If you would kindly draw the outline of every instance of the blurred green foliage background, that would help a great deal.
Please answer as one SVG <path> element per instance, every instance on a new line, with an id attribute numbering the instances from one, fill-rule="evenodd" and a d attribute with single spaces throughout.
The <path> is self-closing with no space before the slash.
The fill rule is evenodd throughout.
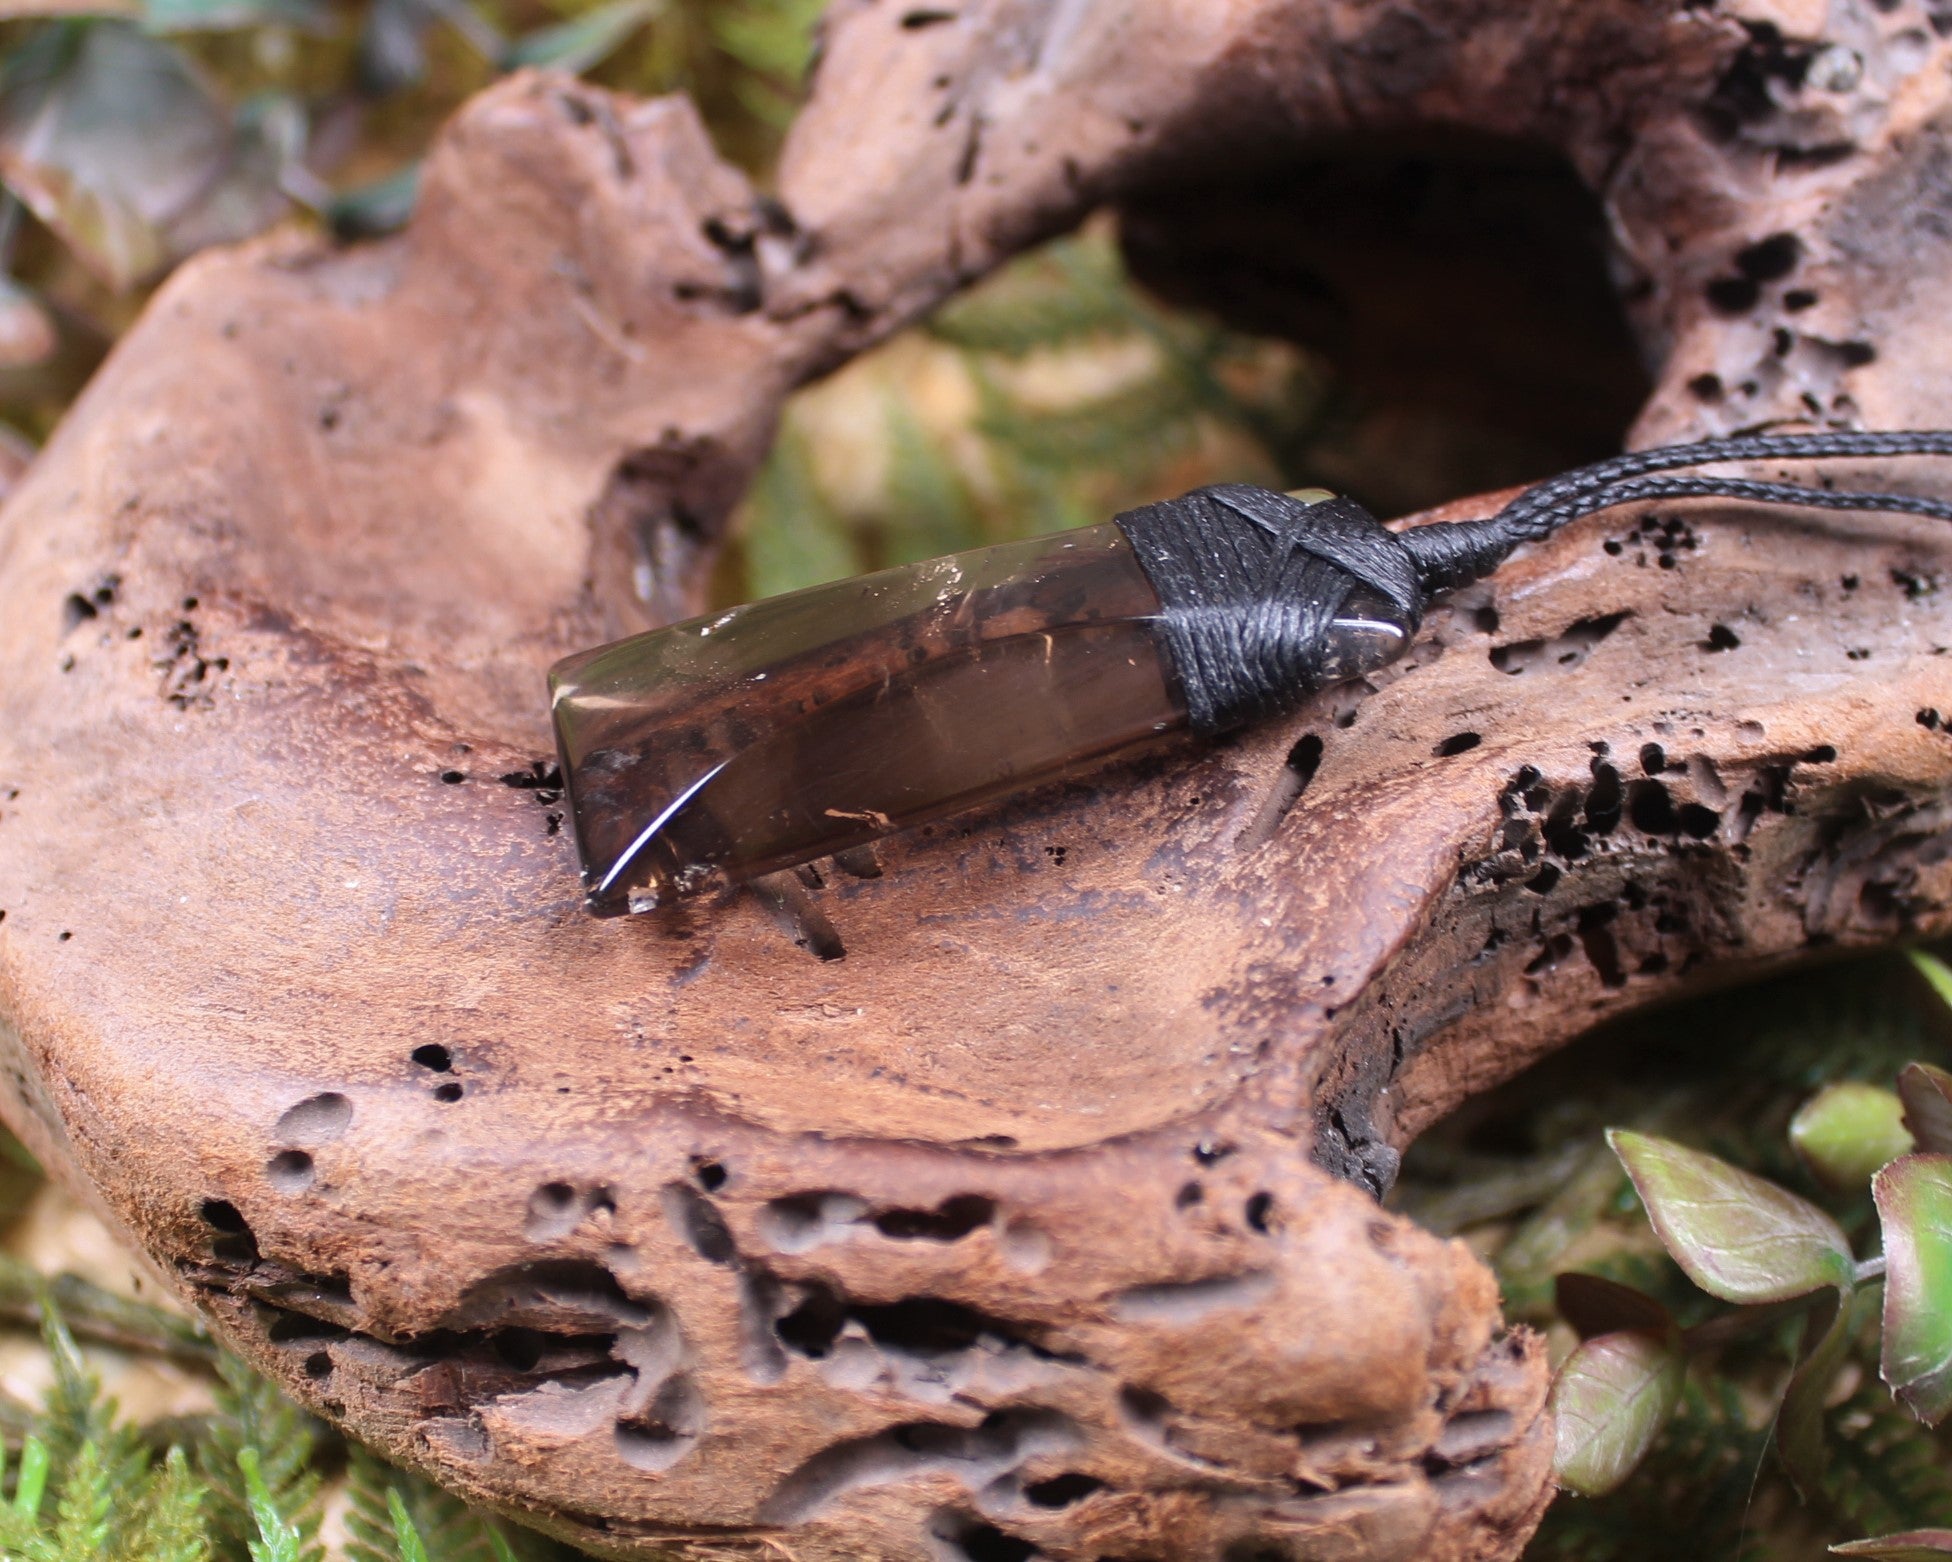
<path id="1" fill-rule="evenodd" d="M 819 0 L 163 0 L 3 0 L 0 20 L 0 417 L 33 438 L 44 437 L 92 368 L 170 268 L 203 246 L 246 238 L 284 219 L 316 222 L 349 239 L 397 228 L 410 211 L 417 168 L 437 127 L 465 97 L 511 69 L 547 65 L 641 94 L 686 89 L 700 102 L 725 153 L 763 177 L 794 107 L 810 53 Z"/>

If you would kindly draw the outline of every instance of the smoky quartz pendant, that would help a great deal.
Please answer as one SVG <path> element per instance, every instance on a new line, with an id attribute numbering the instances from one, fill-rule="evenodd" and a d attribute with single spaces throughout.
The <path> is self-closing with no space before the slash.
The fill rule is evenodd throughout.
<path id="1" fill-rule="evenodd" d="M 1227 591 L 1168 606 L 1150 565 L 1121 520 L 1031 541 L 1008 543 L 798 591 L 623 640 L 564 660 L 550 673 L 554 722 L 590 909 L 601 915 L 650 910 L 687 895 L 797 865 L 1088 767 L 1187 727 L 1218 725 L 1202 707 L 1202 674 L 1184 665 L 1189 641 L 1230 610 Z M 1347 576 L 1312 612 L 1314 683 L 1357 675 L 1401 654 L 1417 614 Z M 1279 539 L 1254 557 L 1280 563 Z M 1306 499 L 1267 495 L 1301 512 Z"/>

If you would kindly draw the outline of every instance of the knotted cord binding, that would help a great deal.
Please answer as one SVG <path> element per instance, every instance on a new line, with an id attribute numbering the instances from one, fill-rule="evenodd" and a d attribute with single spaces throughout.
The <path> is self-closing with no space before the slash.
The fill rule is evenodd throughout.
<path id="1" fill-rule="evenodd" d="M 1412 633 L 1429 596 L 1416 560 L 1395 535 L 1352 499 L 1332 498 L 1312 505 L 1290 496 L 1242 484 L 1206 487 L 1117 517 L 1163 604 L 1158 625 L 1196 731 L 1219 732 L 1275 713 L 1324 683 L 1329 627 L 1353 592 L 1364 587 L 1397 610 Z"/>

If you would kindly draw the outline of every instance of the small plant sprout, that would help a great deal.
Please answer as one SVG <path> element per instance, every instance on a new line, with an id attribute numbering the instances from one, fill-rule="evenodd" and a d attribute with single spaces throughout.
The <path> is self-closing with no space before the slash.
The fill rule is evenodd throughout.
<path id="1" fill-rule="evenodd" d="M 1906 1105 L 1897 1093 L 1860 1081 L 1841 1081 L 1824 1087 L 1795 1114 L 1789 1126 L 1790 1141 L 1799 1158 L 1817 1180 L 1833 1191 L 1848 1192 L 1862 1189 L 1879 1168 L 1914 1148 L 1914 1135 L 1905 1127 Z"/>

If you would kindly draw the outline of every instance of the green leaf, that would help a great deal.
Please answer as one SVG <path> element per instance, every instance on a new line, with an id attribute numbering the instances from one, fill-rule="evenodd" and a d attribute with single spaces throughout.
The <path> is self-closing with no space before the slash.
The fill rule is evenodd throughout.
<path id="1" fill-rule="evenodd" d="M 1873 1192 L 1882 1228 L 1886 1263 L 1881 1374 L 1895 1395 L 1924 1423 L 1936 1426 L 1952 1409 L 1952 1155 L 1909 1155 L 1880 1170 L 1873 1182 Z"/>
<path id="2" fill-rule="evenodd" d="M 1797 1490 L 1807 1500 L 1817 1492 L 1825 1463 L 1825 1404 L 1847 1352 L 1851 1337 L 1851 1295 L 1840 1292 L 1828 1305 L 1811 1314 L 1805 1324 L 1806 1349 L 1788 1382 L 1776 1422 L 1776 1446 Z"/>
<path id="3" fill-rule="evenodd" d="M 203 1487 L 191 1471 L 182 1447 L 170 1447 L 160 1470 L 147 1483 L 138 1518 L 130 1533 L 118 1543 L 118 1557 L 125 1562 L 207 1562 L 211 1550 L 202 1515 Z"/>
<path id="4" fill-rule="evenodd" d="M 1631 1188 L 1618 1160 L 1604 1143 L 1589 1143 L 1579 1163 L 1566 1167 L 1543 1202 L 1517 1224 L 1496 1260 L 1498 1279 L 1510 1306 L 1535 1311 L 1542 1310 L 1557 1291 L 1556 1274 L 1564 1269 L 1568 1253 Z"/>
<path id="5" fill-rule="evenodd" d="M 38 1516 L 47 1486 L 50 1464 L 47 1446 L 39 1437 L 30 1436 L 24 1441 L 13 1506 L 17 1512 L 31 1519 Z"/>
<path id="6" fill-rule="evenodd" d="M 1596 1496 L 1615 1489 L 1641 1461 L 1678 1401 L 1686 1375 L 1685 1361 L 1673 1339 L 1634 1330 L 1598 1336 L 1581 1344 L 1563 1364 L 1550 1396 L 1558 1430 L 1553 1469 L 1561 1486 L 1585 1496 Z"/>
<path id="7" fill-rule="evenodd" d="M 1913 1148 L 1913 1136 L 1905 1127 L 1906 1106 L 1897 1094 L 1864 1082 L 1844 1081 L 1827 1085 L 1798 1109 L 1789 1126 L 1789 1138 L 1799 1156 L 1818 1179 L 1837 1190 L 1861 1190 L 1880 1167 Z"/>
<path id="8" fill-rule="evenodd" d="M 247 1446 L 239 1452 L 238 1462 L 258 1538 L 248 1544 L 252 1562 L 302 1562 L 303 1538 L 298 1527 L 283 1515 L 264 1477 L 258 1449 Z"/>
<path id="9" fill-rule="evenodd" d="M 101 1556 L 109 1538 L 112 1491 L 101 1443 L 91 1440 L 83 1444 L 74 1459 L 62 1473 L 62 1489 L 58 1501 L 51 1538 L 54 1555 L 64 1562 L 80 1562 Z"/>
<path id="10" fill-rule="evenodd" d="M 398 1549 L 399 1562 L 429 1562 L 427 1549 L 396 1487 L 390 1486 L 387 1491 L 387 1503 Z"/>
<path id="11" fill-rule="evenodd" d="M 1854 1266 L 1847 1239 L 1831 1216 L 1791 1192 L 1704 1153 L 1662 1139 L 1622 1130 L 1609 1130 L 1608 1141 L 1624 1165 L 1664 1246 L 1698 1287 L 1725 1300 L 1752 1304 L 1792 1299 L 1831 1286 L 1847 1290 L 1853 1282 Z"/>
<path id="12" fill-rule="evenodd" d="M 1876 1558 L 1884 1562 L 1929 1562 L 1952 1554 L 1952 1529 L 1920 1529 L 1834 1545 L 1828 1548 L 1831 1553 L 1843 1556 Z"/>
<path id="13" fill-rule="evenodd" d="M 126 21 L 65 22 L 42 30 L 9 57 L 0 80 L 0 178 L 107 286 L 124 291 L 198 248 L 248 237 L 282 217 L 290 207 L 282 187 L 305 142 L 304 112 L 295 97 L 263 94 L 234 117 L 211 94 L 187 59 L 174 48 Z"/>
<path id="14" fill-rule="evenodd" d="M 1916 1062 L 1906 1066 L 1898 1076 L 1898 1094 L 1904 1106 L 1904 1124 L 1922 1150 L 1935 1153 L 1952 1153 L 1952 1074 L 1931 1064 Z"/>
<path id="15" fill-rule="evenodd" d="M 89 1372 L 49 1288 L 41 1291 L 42 1337 L 54 1373 L 44 1397 L 41 1425 L 48 1464 L 58 1474 L 67 1470 L 85 1445 L 105 1441 L 113 1420 L 113 1403 L 103 1399 L 99 1381 Z"/>
<path id="16" fill-rule="evenodd" d="M 581 75 L 607 58 L 632 34 L 660 10 L 659 0 L 613 0 L 563 22 L 528 33 L 510 44 L 504 62 L 505 68 L 544 67 Z"/>
<path id="17" fill-rule="evenodd" d="M 1952 1008 L 1952 966 L 1935 956 L 1922 950 L 1909 951 L 1909 958 L 1933 990 L 1948 1008 Z"/>
<path id="18" fill-rule="evenodd" d="M 1675 1328 L 1671 1314 L 1661 1302 L 1641 1291 L 1601 1276 L 1577 1272 L 1564 1272 L 1554 1278 L 1555 1306 L 1560 1316 L 1585 1340 L 1620 1331 L 1638 1331 L 1666 1338 Z"/>

